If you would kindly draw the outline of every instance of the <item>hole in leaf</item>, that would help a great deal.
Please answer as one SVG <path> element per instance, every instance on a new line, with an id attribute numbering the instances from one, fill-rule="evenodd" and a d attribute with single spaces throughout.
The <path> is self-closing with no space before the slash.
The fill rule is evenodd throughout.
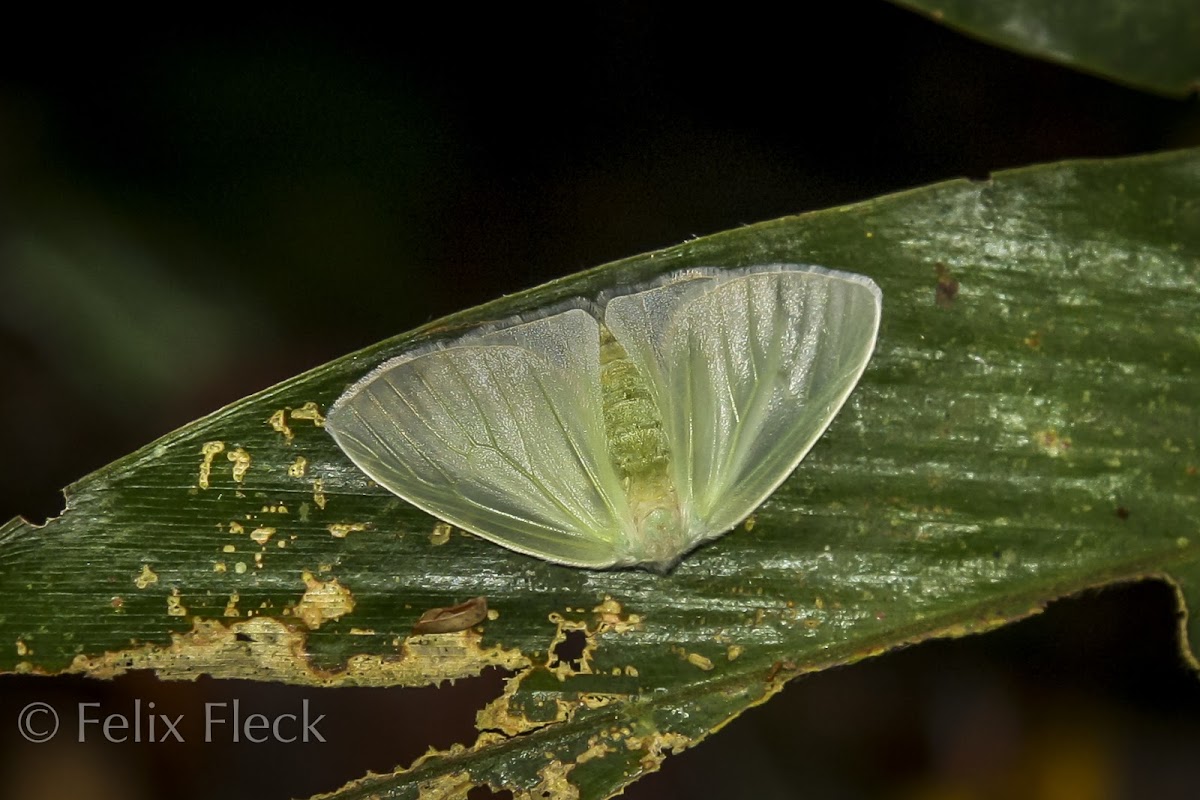
<path id="1" fill-rule="evenodd" d="M 581 668 L 581 661 L 586 643 L 586 633 L 582 630 L 570 630 L 565 632 L 565 638 L 556 645 L 552 651 L 556 661 L 551 664 L 551 668 L 556 667 L 561 664 L 567 664 L 570 669 L 577 671 Z"/>

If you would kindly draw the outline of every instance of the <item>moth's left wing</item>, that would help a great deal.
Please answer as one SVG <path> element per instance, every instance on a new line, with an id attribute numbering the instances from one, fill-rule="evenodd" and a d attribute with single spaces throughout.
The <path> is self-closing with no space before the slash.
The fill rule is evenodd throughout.
<path id="1" fill-rule="evenodd" d="M 444 348 L 392 360 L 348 390 L 328 413 L 327 427 L 343 451 L 372 479 L 415 505 L 451 523 L 511 549 L 568 565 L 603 567 L 625 562 L 625 542 L 632 523 L 622 488 L 608 458 L 600 406 L 598 322 L 579 309 L 463 340 Z"/>

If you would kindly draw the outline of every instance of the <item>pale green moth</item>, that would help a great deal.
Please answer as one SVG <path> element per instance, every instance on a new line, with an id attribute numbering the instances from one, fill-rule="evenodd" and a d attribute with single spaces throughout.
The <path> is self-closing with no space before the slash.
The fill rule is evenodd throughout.
<path id="1" fill-rule="evenodd" d="M 436 517 L 512 550 L 566 565 L 597 569 L 641 565 L 664 572 L 698 544 L 718 537 L 748 516 L 794 469 L 831 422 L 858 381 L 872 355 L 881 314 L 882 292 L 868 277 L 810 266 L 778 264 L 737 269 L 696 268 L 673 272 L 657 280 L 485 326 L 460 337 L 392 358 L 349 388 L 328 411 L 326 428 L 349 458 L 374 481 Z"/>

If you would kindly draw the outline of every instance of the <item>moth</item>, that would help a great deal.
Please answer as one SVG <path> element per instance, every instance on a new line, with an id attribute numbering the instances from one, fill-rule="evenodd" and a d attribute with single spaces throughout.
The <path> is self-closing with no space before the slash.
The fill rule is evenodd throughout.
<path id="1" fill-rule="evenodd" d="M 597 569 L 638 566 L 666 572 L 691 550 L 737 526 L 784 481 L 827 428 L 861 377 L 874 350 L 882 307 L 882 291 L 866 276 L 803 265 L 775 264 L 735 269 L 693 268 L 484 326 L 452 339 L 391 358 L 348 388 L 329 410 L 326 427 L 344 453 L 375 482 L 440 519 L 512 550 L 564 565 Z"/>

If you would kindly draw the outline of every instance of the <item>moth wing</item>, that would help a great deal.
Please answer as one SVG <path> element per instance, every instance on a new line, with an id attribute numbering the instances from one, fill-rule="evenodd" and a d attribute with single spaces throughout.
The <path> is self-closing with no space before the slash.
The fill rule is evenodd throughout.
<path id="1" fill-rule="evenodd" d="M 868 277 L 808 267 L 783 265 L 714 273 L 706 280 L 671 283 L 648 292 L 614 298 L 605 309 L 605 322 L 647 374 L 661 410 L 672 453 L 672 470 L 695 542 L 719 535 L 749 515 L 794 469 L 831 422 L 858 381 L 873 351 L 881 312 L 881 292 Z"/>
<path id="2" fill-rule="evenodd" d="M 349 458 L 376 482 L 429 513 L 508 548 L 568 565 L 602 567 L 616 563 L 632 519 L 621 486 L 608 458 L 601 407 L 598 321 L 582 310 L 571 311 L 455 343 L 443 349 L 391 360 L 350 388 L 330 409 L 326 427 Z"/>

